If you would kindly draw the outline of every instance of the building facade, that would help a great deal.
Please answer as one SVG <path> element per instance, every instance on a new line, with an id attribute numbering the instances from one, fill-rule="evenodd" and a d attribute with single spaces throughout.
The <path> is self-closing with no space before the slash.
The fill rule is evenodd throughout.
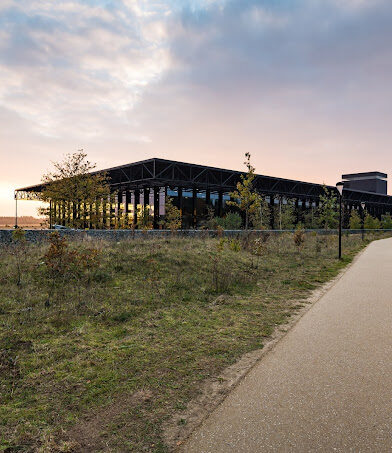
<path id="1" fill-rule="evenodd" d="M 110 182 L 110 189 L 112 194 L 108 200 L 96 200 L 94 204 L 70 206 L 61 203 L 51 206 L 51 223 L 66 225 L 73 215 L 83 219 L 83 227 L 109 228 L 135 227 L 143 209 L 147 209 L 152 217 L 154 228 L 159 228 L 165 213 L 165 202 L 167 195 L 173 199 L 173 203 L 182 211 L 183 228 L 198 228 L 207 217 L 209 209 L 214 211 L 216 216 L 221 216 L 229 210 L 227 203 L 230 199 L 230 194 L 236 187 L 242 172 L 157 158 L 145 160 L 99 171 L 106 173 Z M 301 220 L 306 211 L 316 209 L 324 192 L 324 185 L 261 175 L 256 175 L 253 188 L 262 195 L 271 207 L 290 199 L 294 201 L 297 220 Z M 358 190 L 350 175 L 343 175 L 346 179 L 343 194 L 344 207 L 348 213 L 352 209 L 360 209 L 361 203 L 365 203 L 367 211 L 374 216 L 379 217 L 384 214 L 392 212 L 392 197 L 376 191 Z M 15 199 L 38 199 L 43 186 L 37 185 L 15 190 Z M 374 178 L 374 173 L 387 177 L 384 173 L 374 172 L 367 174 Z M 326 186 L 329 190 L 337 192 L 335 186 Z"/>

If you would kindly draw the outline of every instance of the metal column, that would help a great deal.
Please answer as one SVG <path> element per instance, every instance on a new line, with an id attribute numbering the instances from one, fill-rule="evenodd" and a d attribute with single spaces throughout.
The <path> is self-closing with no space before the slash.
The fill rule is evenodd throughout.
<path id="1" fill-rule="evenodd" d="M 139 189 L 135 189 L 134 192 L 134 211 L 133 224 L 135 228 L 137 226 L 138 216 L 138 206 L 140 203 L 140 191 Z"/>
<path id="2" fill-rule="evenodd" d="M 124 224 L 125 228 L 128 228 L 130 225 L 130 220 L 129 216 L 130 212 L 131 196 L 131 192 L 128 190 L 126 190 L 125 193 L 125 204 L 124 208 L 125 218 Z"/>
<path id="3" fill-rule="evenodd" d="M 193 188 L 192 193 L 192 224 L 193 228 L 196 228 L 197 224 L 197 189 L 195 188 Z"/>
<path id="4" fill-rule="evenodd" d="M 158 230 L 159 226 L 159 192 L 160 188 L 158 187 L 154 187 L 154 199 L 153 216 L 154 214 L 153 221 L 153 228 Z"/>
<path id="5" fill-rule="evenodd" d="M 211 194 L 210 189 L 206 189 L 206 197 L 205 201 L 206 207 L 206 213 L 208 213 L 208 208 L 210 207 L 211 203 Z"/>
<path id="6" fill-rule="evenodd" d="M 218 193 L 218 208 L 217 212 L 219 217 L 221 217 L 223 212 L 223 192 L 220 190 Z"/>

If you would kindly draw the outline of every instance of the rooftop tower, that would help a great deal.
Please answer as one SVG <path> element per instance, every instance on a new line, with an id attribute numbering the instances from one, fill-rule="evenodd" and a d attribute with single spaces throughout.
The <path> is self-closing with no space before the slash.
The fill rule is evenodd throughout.
<path id="1" fill-rule="evenodd" d="M 348 189 L 367 192 L 371 192 L 379 194 L 387 194 L 387 174 L 376 171 L 369 172 L 346 174 L 342 175 L 342 179 L 344 183 L 344 187 Z"/>

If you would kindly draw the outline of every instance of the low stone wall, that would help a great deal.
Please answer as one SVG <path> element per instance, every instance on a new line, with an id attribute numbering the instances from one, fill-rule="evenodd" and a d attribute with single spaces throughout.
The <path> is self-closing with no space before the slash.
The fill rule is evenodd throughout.
<path id="1" fill-rule="evenodd" d="M 168 230 L 149 230 L 145 231 L 139 230 L 42 230 L 36 230 L 26 229 L 26 241 L 37 243 L 47 241 L 49 233 L 56 231 L 61 235 L 70 239 L 85 240 L 93 240 L 91 239 L 118 241 L 125 240 L 131 240 L 135 238 L 142 238 L 169 237 L 174 234 Z M 215 237 L 219 235 L 223 235 L 227 237 L 240 237 L 245 235 L 249 235 L 255 237 L 265 234 L 275 234 L 291 233 L 296 230 L 227 230 L 219 232 L 216 230 L 180 230 L 173 233 L 178 237 Z M 12 234 L 13 230 L 0 229 L 0 244 L 12 243 Z M 338 230 L 306 230 L 307 233 L 328 234 L 337 234 Z M 361 234 L 362 230 L 343 230 L 343 234 Z M 365 230 L 365 232 L 386 232 L 391 230 Z"/>
<path id="2" fill-rule="evenodd" d="M 83 240 L 108 240 L 112 241 L 131 240 L 137 238 L 143 238 L 147 239 L 159 237 L 172 237 L 174 233 L 175 237 L 214 237 L 223 234 L 224 236 L 235 237 L 246 234 L 259 235 L 265 233 L 262 231 L 252 231 L 236 230 L 219 232 L 215 230 L 181 230 L 173 232 L 169 230 L 93 230 L 25 230 L 26 234 L 26 241 L 38 243 L 47 240 L 50 233 L 54 231 L 58 232 L 62 236 L 64 236 L 70 239 Z M 6 244 L 12 242 L 12 234 L 13 230 L 0 230 L 0 243 Z M 272 231 L 274 234 L 278 231 Z"/>

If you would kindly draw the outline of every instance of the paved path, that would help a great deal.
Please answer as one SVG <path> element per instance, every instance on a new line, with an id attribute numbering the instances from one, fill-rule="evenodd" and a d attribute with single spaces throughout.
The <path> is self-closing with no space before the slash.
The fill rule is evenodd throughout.
<path id="1" fill-rule="evenodd" d="M 324 295 L 301 319 L 289 333 L 261 361 L 191 437 L 185 444 L 183 451 L 188 453 L 279 452 L 392 452 L 392 238 L 372 243 L 329 292 Z"/>

